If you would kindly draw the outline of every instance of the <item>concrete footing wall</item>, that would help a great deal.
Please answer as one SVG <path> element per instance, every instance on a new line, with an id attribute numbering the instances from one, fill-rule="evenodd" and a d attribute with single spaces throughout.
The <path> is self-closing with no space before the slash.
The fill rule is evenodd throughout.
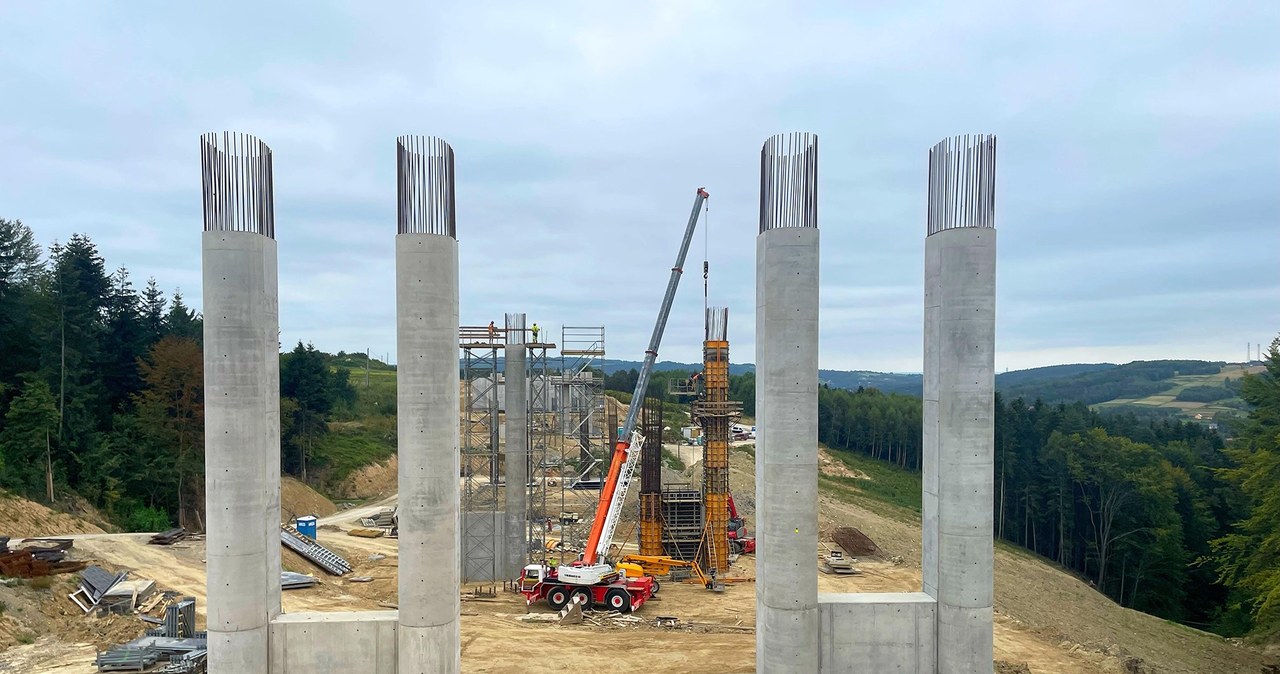
<path id="1" fill-rule="evenodd" d="M 396 674 L 398 670 L 398 615 L 396 611 L 363 612 L 289 613 L 275 618 L 270 625 L 271 644 L 270 659 L 272 674 Z"/>
<path id="2" fill-rule="evenodd" d="M 937 665 L 936 630 L 936 602 L 931 596 L 922 593 L 883 593 L 819 594 L 820 636 L 820 658 L 818 671 L 824 674 L 898 673 L 909 674 L 933 674 Z"/>

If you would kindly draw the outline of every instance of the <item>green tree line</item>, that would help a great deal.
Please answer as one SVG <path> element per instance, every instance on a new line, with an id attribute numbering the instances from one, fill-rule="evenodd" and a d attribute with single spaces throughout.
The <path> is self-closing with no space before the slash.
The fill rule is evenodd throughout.
<path id="1" fill-rule="evenodd" d="M 178 290 L 167 297 L 152 278 L 138 291 L 124 267 L 108 273 L 105 261 L 89 238 L 80 234 L 42 250 L 29 227 L 19 221 L 0 219 L 0 412 L 0 487 L 49 504 L 82 496 L 118 525 L 129 530 L 156 530 L 174 524 L 202 528 L 204 448 L 202 318 L 186 305 Z M 350 412 L 356 397 L 345 367 L 330 368 L 327 356 L 302 343 L 281 358 L 282 463 L 287 472 L 306 478 L 313 448 L 326 434 L 331 416 Z"/>

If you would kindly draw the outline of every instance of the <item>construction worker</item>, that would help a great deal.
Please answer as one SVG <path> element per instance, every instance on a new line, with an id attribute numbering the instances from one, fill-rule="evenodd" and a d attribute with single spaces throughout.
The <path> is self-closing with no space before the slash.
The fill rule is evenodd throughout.
<path id="1" fill-rule="evenodd" d="M 496 334 L 496 327 L 494 321 L 491 320 L 488 326 L 488 334 L 490 342 L 494 341 Z"/>
<path id="2" fill-rule="evenodd" d="M 536 322 L 531 325 L 532 341 L 534 343 L 538 343 L 538 337 L 540 328 Z"/>

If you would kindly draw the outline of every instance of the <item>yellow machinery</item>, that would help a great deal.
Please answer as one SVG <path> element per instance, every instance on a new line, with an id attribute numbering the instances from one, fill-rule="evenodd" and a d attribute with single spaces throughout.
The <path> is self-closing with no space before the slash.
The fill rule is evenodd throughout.
<path id="1" fill-rule="evenodd" d="M 707 576 L 695 561 L 680 560 L 667 556 L 627 555 L 622 558 L 618 568 L 628 568 L 628 575 L 631 575 L 631 568 L 637 569 L 644 575 L 655 577 L 669 577 L 673 569 L 682 568 L 688 568 L 691 572 L 704 587 L 717 591 L 723 591 L 724 587 L 723 583 Z"/>

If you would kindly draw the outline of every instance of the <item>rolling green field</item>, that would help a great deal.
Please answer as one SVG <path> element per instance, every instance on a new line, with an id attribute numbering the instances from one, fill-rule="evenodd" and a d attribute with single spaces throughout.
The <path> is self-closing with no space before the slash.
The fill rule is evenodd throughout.
<path id="1" fill-rule="evenodd" d="M 1228 379 L 1239 380 L 1245 373 L 1256 374 L 1263 371 L 1263 366 L 1244 367 L 1239 364 L 1227 364 L 1216 374 L 1174 376 L 1167 380 L 1170 387 L 1155 394 L 1139 398 L 1119 398 L 1092 405 L 1097 410 L 1121 411 L 1128 407 L 1136 411 L 1159 409 L 1194 420 L 1209 421 L 1219 412 L 1236 415 L 1243 414 L 1244 404 L 1237 395 L 1210 402 L 1202 402 L 1176 399 L 1184 390 L 1194 387 L 1222 387 Z"/>

